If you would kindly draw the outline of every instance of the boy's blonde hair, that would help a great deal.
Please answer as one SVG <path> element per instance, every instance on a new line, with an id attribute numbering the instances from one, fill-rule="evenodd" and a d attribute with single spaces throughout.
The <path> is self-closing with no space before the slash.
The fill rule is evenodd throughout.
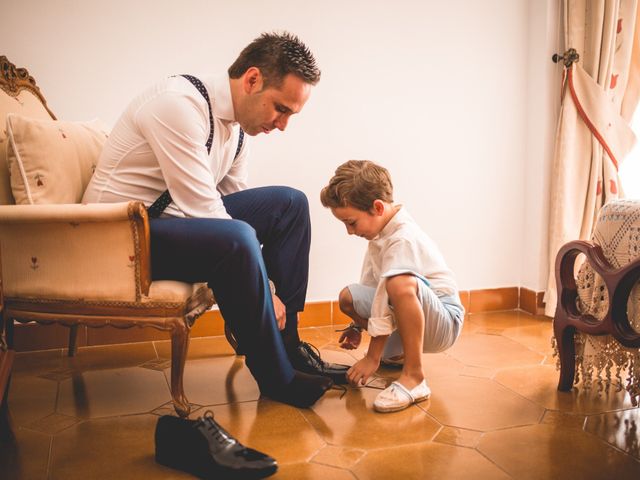
<path id="1" fill-rule="evenodd" d="M 338 167 L 328 185 L 322 189 L 320 196 L 323 206 L 329 208 L 352 207 L 364 211 L 370 211 L 376 198 L 388 203 L 393 203 L 393 187 L 390 175 L 387 169 L 368 160 L 349 160 Z"/>

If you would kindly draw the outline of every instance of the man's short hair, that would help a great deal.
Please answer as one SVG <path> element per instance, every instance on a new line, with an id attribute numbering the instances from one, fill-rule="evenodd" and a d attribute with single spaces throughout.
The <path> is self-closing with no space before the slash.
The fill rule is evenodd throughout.
<path id="1" fill-rule="evenodd" d="M 393 203 L 393 187 L 390 175 L 387 169 L 368 160 L 349 160 L 338 167 L 328 185 L 322 189 L 320 196 L 323 206 L 330 208 L 352 207 L 364 211 L 370 211 L 376 198 L 388 203 Z"/>
<path id="2" fill-rule="evenodd" d="M 313 55 L 307 46 L 296 36 L 287 32 L 281 33 L 263 33 L 244 48 L 238 57 L 228 70 L 230 78 L 239 78 L 251 67 L 259 67 L 264 79 L 264 87 L 270 86 L 279 87 L 287 74 L 294 74 L 309 84 L 314 85 L 319 82 L 321 74 Z"/>

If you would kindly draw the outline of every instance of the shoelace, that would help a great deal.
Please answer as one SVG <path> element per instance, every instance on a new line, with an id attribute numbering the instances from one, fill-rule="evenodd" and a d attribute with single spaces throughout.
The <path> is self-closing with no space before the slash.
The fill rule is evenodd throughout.
<path id="1" fill-rule="evenodd" d="M 198 426 L 204 427 L 210 436 L 213 436 L 217 443 L 221 445 L 228 444 L 236 441 L 228 435 L 227 432 L 214 421 L 214 415 L 211 410 L 207 410 L 204 415 L 198 419 Z"/>
<path id="2" fill-rule="evenodd" d="M 306 342 L 301 342 L 302 347 L 306 350 L 310 357 L 315 360 L 318 364 L 320 369 L 324 372 L 325 364 L 321 357 L 320 353 L 318 348 L 311 344 Z"/>

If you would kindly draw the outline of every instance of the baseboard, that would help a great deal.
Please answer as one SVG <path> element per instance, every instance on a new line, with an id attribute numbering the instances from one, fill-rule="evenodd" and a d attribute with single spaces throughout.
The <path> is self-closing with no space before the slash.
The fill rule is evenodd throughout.
<path id="1" fill-rule="evenodd" d="M 503 288 L 460 291 L 461 300 L 467 312 L 471 314 L 495 311 L 520 309 L 535 315 L 542 315 L 544 311 L 542 300 L 543 292 L 536 292 L 522 287 L 508 287 Z M 166 340 L 170 339 L 168 333 L 151 328 L 116 329 L 107 327 L 94 329 L 81 326 L 78 330 L 77 343 L 79 347 Z M 65 348 L 68 344 L 68 328 L 58 325 L 42 325 L 32 323 L 28 324 L 16 324 L 14 328 L 14 347 L 17 352 Z M 301 314 L 299 323 L 301 327 L 340 326 L 349 323 L 350 319 L 339 310 L 337 301 L 308 302 Z M 210 310 L 197 320 L 191 331 L 191 338 L 224 335 L 224 326 L 222 316 L 218 310 Z"/>
<path id="2" fill-rule="evenodd" d="M 545 304 L 543 299 L 544 295 L 543 291 L 537 292 L 520 286 L 519 301 L 519 309 L 524 311 L 533 315 L 544 315 L 545 308 Z"/>

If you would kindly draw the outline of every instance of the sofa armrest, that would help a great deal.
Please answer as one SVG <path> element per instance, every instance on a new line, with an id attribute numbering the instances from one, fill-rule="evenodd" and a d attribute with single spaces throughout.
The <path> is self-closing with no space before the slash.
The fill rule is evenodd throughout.
<path id="1" fill-rule="evenodd" d="M 112 301 L 139 302 L 142 296 L 148 294 L 150 283 L 149 234 L 148 218 L 143 204 L 138 201 L 112 204 L 96 204 L 20 205 L 0 206 L 0 245 L 2 253 L 2 271 L 5 295 L 8 299 L 17 298 L 94 301 Z"/>

